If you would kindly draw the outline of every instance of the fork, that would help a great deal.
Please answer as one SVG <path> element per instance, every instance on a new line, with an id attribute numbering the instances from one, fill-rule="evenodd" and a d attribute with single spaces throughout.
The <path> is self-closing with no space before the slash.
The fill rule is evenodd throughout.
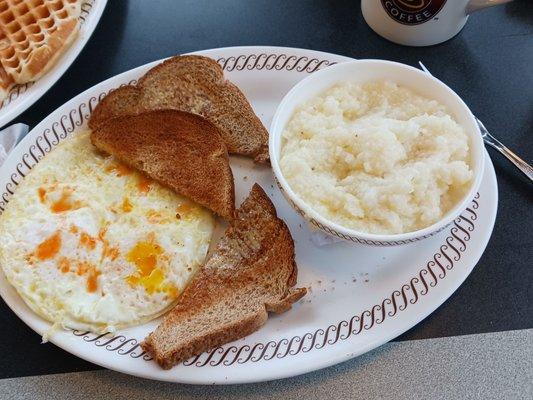
<path id="1" fill-rule="evenodd" d="M 498 151 L 503 155 L 511 162 L 524 174 L 528 177 L 531 182 L 533 182 L 533 168 L 526 162 L 517 155 L 492 135 L 488 131 L 482 122 L 478 118 L 474 116 L 480 130 L 483 139 L 486 144 L 492 147 Z M 421 61 L 418 62 L 422 70 L 428 75 L 433 76 Z"/>

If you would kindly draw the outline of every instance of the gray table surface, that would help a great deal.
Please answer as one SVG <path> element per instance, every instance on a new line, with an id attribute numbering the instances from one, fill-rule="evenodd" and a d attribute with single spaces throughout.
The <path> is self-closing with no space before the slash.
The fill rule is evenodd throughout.
<path id="1" fill-rule="evenodd" d="M 0 380 L 0 398 L 5 400 L 32 399 L 36 400 L 137 399 L 155 400 L 174 399 L 284 399 L 288 400 L 313 399 L 445 399 L 503 399 L 524 400 L 533 398 L 533 330 L 523 330 L 391 343 L 350 361 L 298 377 L 269 382 L 244 385 L 210 386 L 182 385 L 151 381 L 105 370 L 16 378 Z"/>
<path id="2" fill-rule="evenodd" d="M 531 398 L 532 364 L 533 292 L 530 285 L 533 281 L 532 186 L 501 157 L 490 150 L 500 187 L 498 216 L 493 234 L 486 251 L 471 275 L 452 297 L 428 318 L 391 344 L 350 362 L 304 376 L 272 383 L 219 389 L 151 383 L 107 371 L 95 371 L 98 367 L 75 357 L 52 345 L 41 345 L 39 337 L 0 301 L 0 380 L 0 398 L 44 398 L 46 389 L 53 391 L 57 398 L 93 398 L 105 393 L 107 398 L 198 398 L 207 397 L 244 398 L 305 397 L 427 398 Z M 66 101 L 95 84 L 121 72 L 170 55 L 209 48 L 244 45 L 271 45 L 314 49 L 359 58 L 382 58 L 414 65 L 421 59 L 433 73 L 456 90 L 492 133 L 532 163 L 533 156 L 533 0 L 519 0 L 472 15 L 464 30 L 449 42 L 426 48 L 408 48 L 385 41 L 370 30 L 361 16 L 358 0 L 110 0 L 95 33 L 76 61 L 55 86 L 33 106 L 15 120 L 33 126 Z M 24 358 L 16 349 L 25 347 Z"/>

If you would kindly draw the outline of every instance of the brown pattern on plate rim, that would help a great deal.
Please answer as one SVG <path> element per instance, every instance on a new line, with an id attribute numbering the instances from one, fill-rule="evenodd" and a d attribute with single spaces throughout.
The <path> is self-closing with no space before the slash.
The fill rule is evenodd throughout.
<path id="1" fill-rule="evenodd" d="M 86 331 L 72 330 L 73 335 L 80 337 L 86 342 L 91 343 L 98 347 L 101 347 L 110 352 L 115 352 L 119 355 L 127 355 L 133 359 L 141 358 L 146 361 L 151 361 L 153 358 L 141 348 L 140 343 L 136 338 L 126 338 L 125 336 L 121 335 L 110 336 L 110 333 L 105 333 L 98 335 L 91 334 L 91 331 Z M 139 352 L 135 351 L 139 350 Z"/>
<path id="2" fill-rule="evenodd" d="M 80 24 L 84 24 L 86 20 L 86 17 L 89 15 L 96 0 L 86 0 L 81 3 L 81 12 L 79 18 L 81 22 L 80 23 Z"/>
<path id="3" fill-rule="evenodd" d="M 222 58 L 217 59 L 223 70 L 230 72 L 234 70 L 241 71 L 245 69 L 250 70 L 273 70 L 278 71 L 282 70 L 312 73 L 325 67 L 333 65 L 338 63 L 324 59 L 320 60 L 316 58 L 311 58 L 303 56 L 288 55 L 284 53 L 261 53 L 259 54 L 239 55 L 234 57 Z"/>

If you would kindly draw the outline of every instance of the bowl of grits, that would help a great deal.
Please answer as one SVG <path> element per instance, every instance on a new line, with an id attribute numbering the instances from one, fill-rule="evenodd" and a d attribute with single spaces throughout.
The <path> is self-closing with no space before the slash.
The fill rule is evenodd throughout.
<path id="1" fill-rule="evenodd" d="M 270 129 L 269 147 L 271 163 L 277 183 L 289 203 L 315 228 L 348 241 L 374 245 L 395 245 L 413 242 L 433 235 L 448 226 L 467 206 L 478 190 L 483 173 L 484 159 L 483 141 L 474 117 L 462 99 L 442 82 L 410 66 L 382 60 L 360 60 L 335 65 L 314 73 L 301 81 L 284 97 L 275 114 Z"/>

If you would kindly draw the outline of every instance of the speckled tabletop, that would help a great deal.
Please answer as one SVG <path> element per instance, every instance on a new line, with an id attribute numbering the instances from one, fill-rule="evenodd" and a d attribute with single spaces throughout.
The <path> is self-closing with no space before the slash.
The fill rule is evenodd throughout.
<path id="1" fill-rule="evenodd" d="M 462 286 L 432 315 L 392 343 L 349 362 L 299 377 L 263 384 L 212 388 L 150 382 L 107 371 L 73 356 L 50 344 L 41 345 L 39 336 L 29 329 L 0 299 L 0 399 L 155 398 L 369 398 L 517 399 L 533 398 L 533 292 L 530 287 L 533 281 L 532 186 L 503 158 L 489 149 L 496 171 L 499 189 L 498 215 L 491 241 L 475 269 Z M 459 36 L 440 45 L 424 48 L 410 48 L 392 44 L 373 33 L 362 19 L 359 0 L 322 1 L 302 0 L 110 0 L 98 27 L 79 57 L 55 86 L 33 106 L 15 120 L 33 126 L 66 101 L 97 83 L 126 70 L 174 54 L 210 48 L 243 45 L 269 45 L 308 48 L 359 58 L 382 58 L 414 65 L 421 59 L 432 72 L 456 91 L 493 133 L 531 163 L 533 159 L 533 1 L 519 0 L 473 14 Z"/>
<path id="2" fill-rule="evenodd" d="M 106 370 L 69 373 L 0 380 L 0 398 L 6 400 L 31 399 L 35 400 L 48 399 L 62 400 L 93 399 L 267 399 L 359 399 L 454 399 L 531 399 L 533 395 L 533 330 L 524 330 L 390 343 L 353 360 L 326 369 L 289 379 L 248 385 L 208 386 L 182 385 L 150 381 Z"/>

